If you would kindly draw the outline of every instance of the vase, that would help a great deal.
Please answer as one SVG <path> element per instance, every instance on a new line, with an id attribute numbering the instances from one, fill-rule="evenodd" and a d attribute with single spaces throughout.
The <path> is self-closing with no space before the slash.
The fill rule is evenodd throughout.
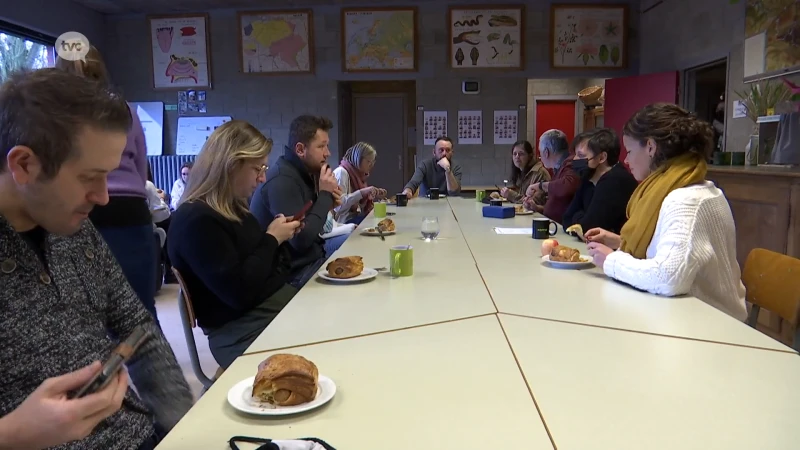
<path id="1" fill-rule="evenodd" d="M 758 150 L 759 142 L 759 135 L 755 134 L 754 135 L 750 135 L 749 140 L 745 148 L 745 165 L 751 166 L 755 166 L 759 164 L 759 154 Z"/>

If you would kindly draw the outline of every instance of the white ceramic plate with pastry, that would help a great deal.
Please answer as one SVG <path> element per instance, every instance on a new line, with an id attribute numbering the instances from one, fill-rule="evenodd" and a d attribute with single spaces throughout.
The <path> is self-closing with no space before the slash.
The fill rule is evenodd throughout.
<path id="1" fill-rule="evenodd" d="M 527 210 L 523 208 L 519 209 L 515 208 L 515 215 L 520 216 L 530 215 L 534 214 L 534 211 Z"/>
<path id="2" fill-rule="evenodd" d="M 255 380 L 255 376 L 243 380 L 235 385 L 229 390 L 227 398 L 230 405 L 239 411 L 250 414 L 265 416 L 279 416 L 295 414 L 311 410 L 320 407 L 332 399 L 336 392 L 336 384 L 329 378 L 320 374 L 318 377 L 318 384 L 316 396 L 312 401 L 293 406 L 278 406 L 258 400 L 252 396 L 253 384 Z"/>
<path id="3" fill-rule="evenodd" d="M 381 235 L 378 230 L 377 228 L 373 227 L 363 229 L 360 234 L 362 235 L 369 236 L 379 236 Z M 396 234 L 396 231 L 384 231 L 382 236 L 388 236 Z"/>
<path id="4" fill-rule="evenodd" d="M 378 272 L 371 268 L 364 268 L 360 274 L 354 277 L 350 278 L 337 278 L 330 276 L 327 270 L 321 270 L 317 275 L 321 278 L 325 280 L 330 282 L 346 284 L 347 283 L 356 283 L 365 281 L 370 280 L 376 278 Z"/>
<path id="5" fill-rule="evenodd" d="M 589 267 L 593 266 L 592 257 L 588 255 L 580 254 L 580 262 L 574 262 L 552 261 L 549 255 L 542 256 L 542 261 L 555 268 L 568 269 L 577 269 Z"/>

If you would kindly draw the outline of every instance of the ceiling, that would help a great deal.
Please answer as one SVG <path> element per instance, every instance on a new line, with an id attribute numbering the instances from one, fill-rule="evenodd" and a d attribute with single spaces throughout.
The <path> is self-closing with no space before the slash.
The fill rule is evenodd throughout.
<path id="1" fill-rule="evenodd" d="M 334 6 L 353 2 L 340 0 L 71 0 L 74 2 L 105 14 L 158 13 L 172 13 L 201 12 L 216 9 L 241 9 L 263 8 L 267 9 L 284 8 L 306 8 L 316 6 Z M 362 6 L 368 6 L 381 4 L 396 5 L 396 1 L 388 0 L 359 0 L 358 4 Z M 423 3 L 425 0 L 407 0 L 403 3 Z"/>

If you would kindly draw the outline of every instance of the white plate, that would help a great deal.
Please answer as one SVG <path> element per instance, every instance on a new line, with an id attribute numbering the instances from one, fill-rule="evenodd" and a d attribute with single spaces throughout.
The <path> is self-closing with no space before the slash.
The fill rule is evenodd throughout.
<path id="1" fill-rule="evenodd" d="M 252 388 L 255 378 L 255 376 L 243 380 L 232 387 L 228 392 L 227 399 L 230 405 L 241 412 L 258 415 L 267 416 L 281 416 L 294 414 L 314 409 L 323 405 L 332 399 L 336 392 L 336 384 L 329 378 L 320 374 L 318 378 L 318 386 L 316 398 L 310 402 L 294 406 L 276 406 L 258 401 L 252 397 Z"/>
<path id="2" fill-rule="evenodd" d="M 546 256 L 542 256 L 542 261 L 550 265 L 555 268 L 572 269 L 576 269 L 594 266 L 592 259 L 589 255 L 581 255 L 579 257 L 588 261 L 582 262 L 563 262 L 551 261 L 549 255 L 544 255 Z"/>
<path id="3" fill-rule="evenodd" d="M 360 235 L 371 236 L 380 236 L 380 233 L 378 233 L 377 229 L 371 227 L 365 229 L 361 231 Z M 383 231 L 383 236 L 388 236 L 393 235 L 397 232 L 395 231 L 385 231 L 384 233 Z"/>
<path id="4" fill-rule="evenodd" d="M 520 216 L 527 215 L 531 215 L 535 213 L 533 211 L 529 211 L 525 210 L 522 212 L 516 212 L 515 210 L 515 215 Z"/>
<path id="5" fill-rule="evenodd" d="M 364 268 L 361 274 L 355 277 L 347 279 L 334 278 L 329 276 L 326 269 L 320 271 L 317 275 L 321 278 L 327 281 L 338 283 L 354 283 L 361 282 L 372 279 L 376 277 L 378 273 L 377 271 L 371 268 Z"/>

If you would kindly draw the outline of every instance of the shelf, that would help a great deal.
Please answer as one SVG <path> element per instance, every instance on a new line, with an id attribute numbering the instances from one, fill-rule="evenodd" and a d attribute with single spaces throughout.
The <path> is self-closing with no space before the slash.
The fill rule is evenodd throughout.
<path id="1" fill-rule="evenodd" d="M 757 119 L 757 123 L 770 123 L 779 122 L 781 116 L 779 115 L 771 115 L 767 116 L 759 116 Z"/>

